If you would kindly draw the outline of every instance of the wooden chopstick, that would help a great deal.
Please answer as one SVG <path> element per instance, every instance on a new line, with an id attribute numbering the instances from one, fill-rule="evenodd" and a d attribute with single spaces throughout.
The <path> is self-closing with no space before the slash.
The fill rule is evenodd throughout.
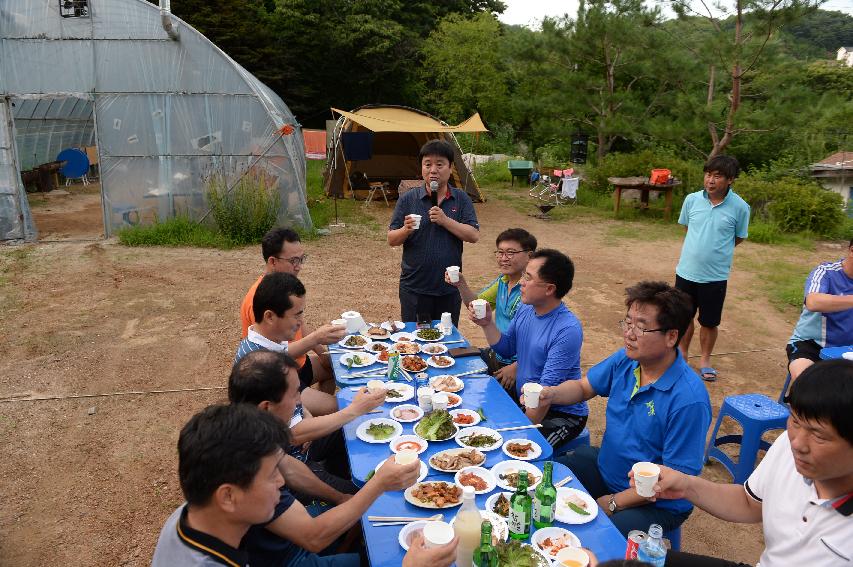
<path id="1" fill-rule="evenodd" d="M 442 518 L 444 514 L 436 514 L 429 517 L 420 517 L 398 516 L 389 516 L 369 515 L 368 518 L 369 521 L 390 521 L 388 522 L 407 521 L 432 520 Z"/>
<path id="2" fill-rule="evenodd" d="M 569 476 L 565 478 L 554 484 L 555 488 L 557 488 L 561 487 L 570 482 L 573 480 L 573 476 Z"/>
<path id="3" fill-rule="evenodd" d="M 468 371 L 461 373 L 452 375 L 458 378 L 465 376 L 476 374 L 486 373 L 489 369 L 485 367 L 482 368 Z"/>
<path id="4" fill-rule="evenodd" d="M 493 430 L 499 432 L 506 431 L 521 430 L 525 429 L 536 428 L 541 428 L 543 424 L 529 424 L 531 425 L 525 425 L 512 427 L 498 428 Z"/>

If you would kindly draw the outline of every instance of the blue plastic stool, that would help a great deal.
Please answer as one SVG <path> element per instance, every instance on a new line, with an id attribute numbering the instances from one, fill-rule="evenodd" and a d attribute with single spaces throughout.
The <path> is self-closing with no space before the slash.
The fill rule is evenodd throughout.
<path id="1" fill-rule="evenodd" d="M 590 446 L 590 434 L 588 429 L 584 428 L 582 432 L 575 438 L 553 449 L 555 456 L 558 452 L 567 452 L 575 449 L 581 446 Z"/>
<path id="2" fill-rule="evenodd" d="M 769 450 L 770 444 L 760 438 L 767 431 L 775 429 L 785 429 L 789 412 L 788 408 L 761 394 L 744 394 L 726 397 L 723 403 L 710 440 L 705 453 L 705 463 L 712 457 L 724 465 L 732 476 L 734 484 L 741 484 L 747 480 L 754 468 L 759 450 Z M 742 435 L 728 435 L 717 438 L 720 425 L 726 415 L 739 422 L 743 431 Z M 725 444 L 740 444 L 741 447 L 737 463 L 717 447 Z"/>
<path id="3" fill-rule="evenodd" d="M 680 551 L 681 545 L 681 526 L 678 527 L 670 531 L 664 533 L 664 537 L 670 541 L 670 547 L 672 551 Z"/>

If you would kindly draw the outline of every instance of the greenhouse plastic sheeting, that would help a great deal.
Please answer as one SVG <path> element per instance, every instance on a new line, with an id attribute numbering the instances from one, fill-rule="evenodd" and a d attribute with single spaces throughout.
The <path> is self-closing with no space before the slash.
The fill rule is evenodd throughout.
<path id="1" fill-rule="evenodd" d="M 206 212 L 204 196 L 207 175 L 216 169 L 234 182 L 249 164 L 268 173 L 281 197 L 280 221 L 311 228 L 305 193 L 305 167 L 301 132 L 294 117 L 280 97 L 184 22 L 172 16 L 178 39 L 171 39 L 162 28 L 159 8 L 142 0 L 89 0 L 89 16 L 62 18 L 59 1 L 1 0 L 0 7 L 0 100 L 14 100 L 15 139 L 0 131 L 0 146 L 6 154 L 0 173 L 4 186 L 20 185 L 18 171 L 55 159 L 56 153 L 68 147 L 98 145 L 106 235 L 122 226 L 166 218 L 179 212 L 198 217 Z M 0 224 L 16 215 L 7 205 L 0 205 Z M 288 124 L 297 128 L 292 134 L 281 136 L 279 128 Z"/>
<path id="2" fill-rule="evenodd" d="M 16 157 L 13 132 L 9 104 L 5 99 L 0 98 L 0 241 L 35 240 L 37 235 L 28 204 L 25 191 L 20 181 L 16 164 Z"/>

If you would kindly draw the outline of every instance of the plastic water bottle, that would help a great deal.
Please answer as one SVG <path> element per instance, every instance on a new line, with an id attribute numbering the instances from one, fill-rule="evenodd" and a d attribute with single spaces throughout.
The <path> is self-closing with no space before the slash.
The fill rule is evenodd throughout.
<path id="1" fill-rule="evenodd" d="M 663 533 L 662 526 L 653 523 L 649 528 L 648 535 L 640 545 L 638 551 L 637 560 L 648 563 L 656 567 L 663 567 L 665 562 L 666 552 L 662 537 Z"/>

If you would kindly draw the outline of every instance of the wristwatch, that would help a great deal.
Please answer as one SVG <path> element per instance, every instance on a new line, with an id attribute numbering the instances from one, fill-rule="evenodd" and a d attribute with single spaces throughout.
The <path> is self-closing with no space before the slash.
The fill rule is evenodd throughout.
<path id="1" fill-rule="evenodd" d="M 609 498 L 608 508 L 609 512 L 611 515 L 617 511 L 618 507 L 615 500 L 615 494 L 611 494 Z"/>

